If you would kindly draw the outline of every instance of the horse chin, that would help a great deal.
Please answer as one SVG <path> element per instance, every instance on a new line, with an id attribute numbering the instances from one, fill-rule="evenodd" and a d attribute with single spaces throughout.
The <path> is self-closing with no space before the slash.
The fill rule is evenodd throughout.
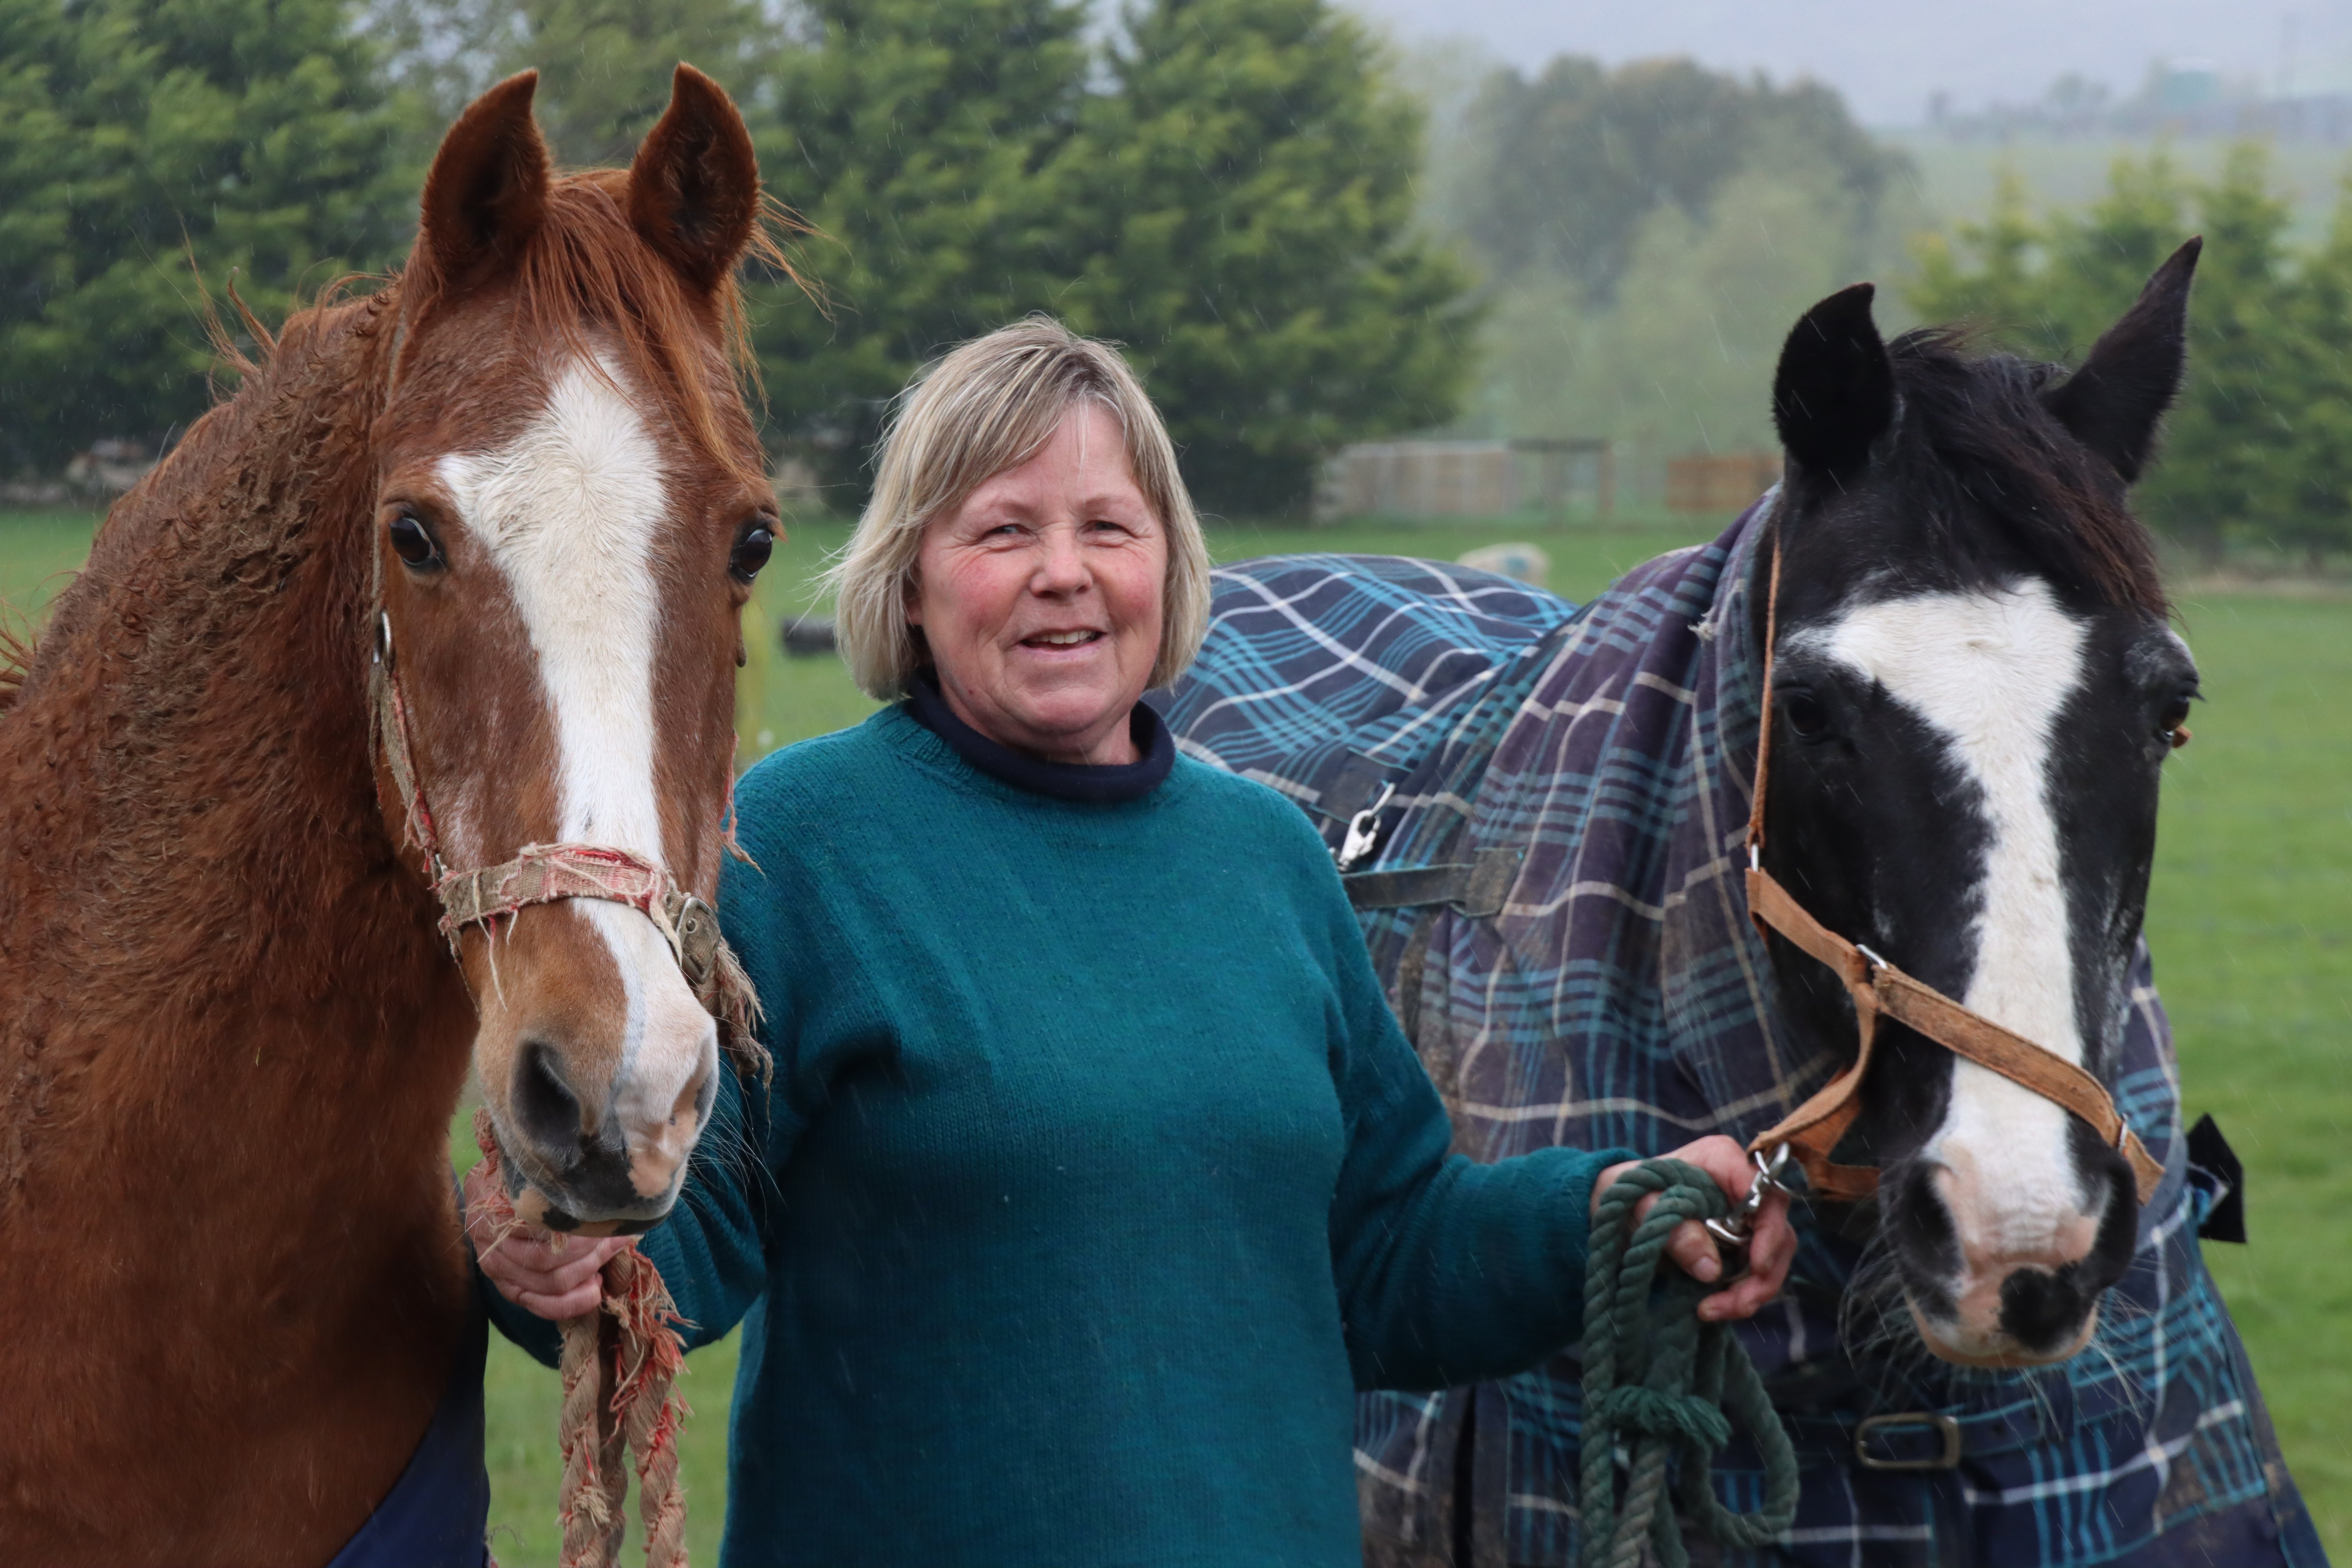
<path id="1" fill-rule="evenodd" d="M 1972 1332 L 1957 1324 L 1936 1322 L 1906 1296 L 1906 1300 L 1923 1344 L 1937 1359 L 1956 1365 L 1981 1369 L 2014 1370 L 2046 1366 L 2071 1360 L 2088 1345 L 2097 1328 L 2100 1309 L 2095 1302 L 2074 1334 L 2060 1347 L 2037 1351 L 2002 1331 Z"/>
<path id="2" fill-rule="evenodd" d="M 667 1215 L 668 1205 L 663 1205 L 663 1213 L 647 1217 L 635 1216 L 590 1219 L 576 1215 L 534 1186 L 526 1184 L 514 1199 L 515 1217 L 524 1225 L 558 1233 L 590 1238 L 644 1234 Z"/>
<path id="3" fill-rule="evenodd" d="M 531 1228 L 589 1238 L 643 1234 L 660 1223 L 673 1207 L 677 1194 L 675 1187 L 656 1200 L 624 1214 L 583 1214 L 572 1200 L 548 1192 L 536 1178 L 525 1175 L 502 1137 L 499 1138 L 502 1173 L 517 1222 Z"/>

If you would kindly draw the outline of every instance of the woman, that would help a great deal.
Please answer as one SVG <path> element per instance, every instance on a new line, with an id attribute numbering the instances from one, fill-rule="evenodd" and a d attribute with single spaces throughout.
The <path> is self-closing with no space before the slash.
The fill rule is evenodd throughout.
<path id="1" fill-rule="evenodd" d="M 862 688 L 892 703 L 862 726 L 772 755 L 740 781 L 740 837 L 755 865 L 727 868 L 720 914 L 765 1003 L 776 1078 L 766 1096 L 726 1083 L 709 1147 L 672 1217 L 644 1238 L 700 1345 L 744 1321 L 724 1557 L 742 1563 L 1357 1563 L 1360 1551 L 1349 1439 L 1356 1389 L 1453 1385 L 1523 1370 L 1578 1338 L 1589 1208 L 1625 1152 L 1547 1151 L 1486 1166 L 1449 1154 L 1446 1113 L 1388 1010 L 1328 852 L 1299 811 L 1270 790 L 1181 758 L 1140 693 L 1180 674 L 1204 635 L 1207 553 L 1160 419 L 1116 353 L 1035 319 L 960 347 L 913 389 L 885 444 L 874 498 L 837 572 L 840 645 Z M 502 1329 L 552 1364 L 555 1320 L 594 1304 L 593 1271 L 620 1241 L 568 1250 L 510 1239 L 483 1255 Z M 1794 1243 L 1776 1201 L 1753 1246 L 1754 1275 L 1703 1304 L 1716 1319 L 1750 1314 L 1778 1289 Z M 1745 1159 L 1720 1137 L 1677 1151 L 1744 1194 Z M 1689 1225 L 1674 1255 L 1702 1280 L 1720 1274 L 1711 1244 Z"/>

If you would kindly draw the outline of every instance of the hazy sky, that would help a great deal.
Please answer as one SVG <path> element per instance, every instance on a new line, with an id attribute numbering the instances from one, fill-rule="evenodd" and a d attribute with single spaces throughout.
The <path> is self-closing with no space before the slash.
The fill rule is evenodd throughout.
<path id="1" fill-rule="evenodd" d="M 1941 89 L 1963 110 L 2033 99 L 2056 77 L 2074 70 L 2126 94 L 2139 87 L 2153 58 L 2208 64 L 2276 89 L 2284 59 L 2292 90 L 2352 89 L 2352 0 L 1348 0 L 1359 11 L 1384 20 L 1405 41 L 1466 37 L 1508 62 L 1531 67 L 1566 51 L 1612 60 L 1684 53 L 1718 68 L 1767 70 L 1776 80 L 1807 74 L 1841 89 L 1864 121 L 1888 126 L 1919 122 L 1930 94 Z"/>

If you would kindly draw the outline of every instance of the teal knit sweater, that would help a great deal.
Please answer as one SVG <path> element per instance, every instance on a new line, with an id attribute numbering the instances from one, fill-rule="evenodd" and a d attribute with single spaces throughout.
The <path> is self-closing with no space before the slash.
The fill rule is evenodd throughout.
<path id="1" fill-rule="evenodd" d="M 1453 1385 L 1523 1370 L 1578 1336 L 1591 1181 L 1617 1152 L 1544 1152 L 1487 1166 L 1450 1154 L 1446 1113 L 1386 1005 L 1328 853 L 1299 811 L 1272 791 L 1184 759 L 1143 799 L 1094 805 L 1029 794 L 979 773 L 940 739 L 898 710 L 766 759 L 740 785 L 741 841 L 760 868 L 727 867 L 720 915 L 765 1004 L 776 1075 L 766 1097 L 729 1081 L 678 1208 L 644 1239 L 700 1346 L 743 1322 L 723 1562 L 738 1564 L 1311 1564 L 1351 1568 L 1360 1560 L 1351 1447 L 1354 1390 Z M 551 1365 L 555 1331 L 490 1293 L 501 1329 Z"/>

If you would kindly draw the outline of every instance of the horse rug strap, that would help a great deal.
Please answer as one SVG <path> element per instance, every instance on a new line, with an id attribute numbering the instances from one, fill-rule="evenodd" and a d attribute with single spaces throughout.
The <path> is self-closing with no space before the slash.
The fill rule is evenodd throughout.
<path id="1" fill-rule="evenodd" d="M 1768 927 L 1837 973 L 1850 994 L 1856 1014 L 1859 1045 L 1855 1062 L 1748 1146 L 1759 1152 L 1784 1142 L 1791 1146 L 1814 1191 L 1831 1201 L 1855 1202 L 1875 1192 L 1878 1169 L 1833 1163 L 1830 1154 L 1860 1111 L 1856 1098 L 1870 1064 L 1878 1022 L 1885 1016 L 2063 1107 L 2087 1123 L 2106 1145 L 2121 1152 L 2132 1167 L 2139 1203 L 2151 1198 L 2164 1172 L 2125 1121 L 2105 1088 L 2081 1067 L 1965 1006 L 1821 924 L 1761 865 L 1773 716 L 1773 658 L 1780 572 L 1777 521 L 1773 528 L 1759 743 L 1748 840 L 1750 865 L 1746 877 L 1749 911 L 1761 934 Z"/>

